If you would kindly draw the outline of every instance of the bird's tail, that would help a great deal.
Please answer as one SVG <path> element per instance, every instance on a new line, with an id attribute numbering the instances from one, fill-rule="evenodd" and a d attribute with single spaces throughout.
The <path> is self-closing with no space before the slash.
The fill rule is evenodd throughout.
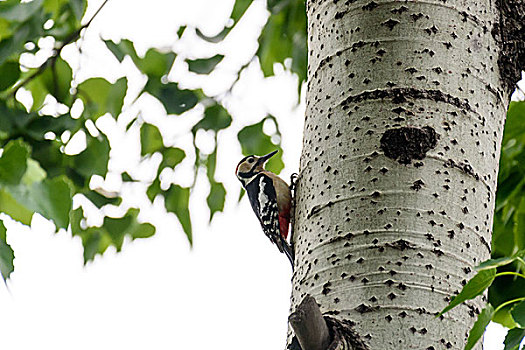
<path id="1" fill-rule="evenodd" d="M 283 250 L 285 254 L 291 263 L 292 271 L 294 271 L 294 253 L 293 248 L 281 235 L 280 238 L 282 244 Z"/>

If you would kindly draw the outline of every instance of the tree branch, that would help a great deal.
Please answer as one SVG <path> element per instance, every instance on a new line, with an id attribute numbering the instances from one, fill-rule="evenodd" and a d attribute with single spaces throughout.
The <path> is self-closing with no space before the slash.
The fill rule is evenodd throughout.
<path id="1" fill-rule="evenodd" d="M 56 61 L 60 55 L 64 47 L 75 41 L 79 38 L 82 31 L 89 26 L 102 9 L 108 2 L 110 0 L 105 0 L 90 19 L 83 25 L 66 37 L 64 41 L 54 52 L 35 72 L 19 82 L 19 83 L 15 85 L 11 91 L 7 96 L 7 98 L 13 98 L 16 94 L 19 89 L 27 84 L 34 79 L 39 75 L 50 65 L 53 67 Z"/>
<path id="2" fill-rule="evenodd" d="M 289 321 L 295 333 L 302 350 L 326 350 L 330 344 L 331 341 L 328 327 L 325 320 L 315 299 L 309 295 L 307 295 L 293 313 L 289 317 Z"/>

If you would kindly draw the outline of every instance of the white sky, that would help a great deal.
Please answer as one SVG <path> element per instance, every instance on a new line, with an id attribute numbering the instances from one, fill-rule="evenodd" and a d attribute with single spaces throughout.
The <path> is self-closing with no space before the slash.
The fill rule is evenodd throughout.
<path id="1" fill-rule="evenodd" d="M 285 178 L 297 170 L 301 146 L 304 105 L 296 109 L 296 79 L 280 69 L 279 77 L 264 80 L 257 66 L 252 66 L 225 103 L 234 116 L 233 127 L 219 135 L 219 155 L 216 179 L 225 183 L 229 196 L 224 213 L 217 214 L 212 225 L 207 225 L 208 211 L 204 204 L 208 189 L 201 181 L 197 184 L 191 204 L 195 247 L 191 249 L 175 217 L 164 212 L 161 202 L 149 206 L 145 197 L 132 186 L 126 188 L 124 206 L 134 205 L 142 208 L 141 219 L 156 224 L 157 232 L 153 238 L 125 243 L 121 254 L 111 249 L 84 268 L 80 240 L 63 231 L 54 235 L 54 226 L 39 215 L 34 216 L 31 228 L 6 220 L 9 242 L 15 251 L 15 271 L 8 283 L 9 289 L 0 284 L 0 348 L 12 350 L 156 349 L 245 349 L 248 343 L 253 350 L 283 349 L 287 328 L 291 271 L 287 259 L 276 250 L 262 233 L 246 199 L 236 204 L 239 187 L 233 171 L 241 153 L 236 141 L 236 132 L 244 126 L 259 121 L 267 112 L 276 115 L 283 135 L 284 161 L 287 166 L 283 172 Z M 82 45 L 83 54 L 80 62 L 72 50 L 64 55 L 73 66 L 79 66 L 78 82 L 90 76 L 104 76 L 112 81 L 124 74 L 128 77 L 132 90 L 136 92 L 145 81 L 127 60 L 120 66 L 98 39 L 128 38 L 134 41 L 142 52 L 153 46 L 173 49 L 192 58 L 219 52 L 228 55 L 211 76 L 203 79 L 185 71 L 180 57 L 169 77 L 181 81 L 189 87 L 204 85 L 206 93 L 217 94 L 233 80 L 232 72 L 255 53 L 257 31 L 267 16 L 263 1 L 257 1 L 230 40 L 220 45 L 198 45 L 189 37 L 174 45 L 175 34 L 180 24 L 198 25 L 203 32 L 212 35 L 221 29 L 229 15 L 233 1 L 205 0 L 180 1 L 158 0 L 111 0 L 88 29 Z M 109 136 L 112 147 L 110 170 L 118 173 L 123 169 L 140 178 L 148 178 L 150 162 L 140 163 L 137 129 L 125 136 L 122 130 L 127 120 L 141 109 L 143 119 L 159 125 L 167 144 L 190 149 L 188 130 L 199 117 L 200 113 L 189 113 L 182 117 L 166 117 L 159 103 L 145 97 L 133 108 L 128 108 L 118 124 L 110 118 L 101 118 L 96 125 Z M 189 185 L 192 160 L 191 155 L 172 176 L 181 184 Z M 494 325 L 496 336 L 487 336 L 486 349 L 502 349 L 501 327 Z M 105 183 L 100 179 L 93 181 L 95 185 L 110 189 L 119 187 L 118 175 L 109 175 Z M 89 2 L 87 19 L 103 1 L 93 0 Z M 204 147 L 210 143 L 211 136 L 203 133 L 197 142 Z M 100 223 L 101 215 L 94 214 L 89 223 Z M 109 213 L 122 214 L 123 210 L 113 210 Z"/>

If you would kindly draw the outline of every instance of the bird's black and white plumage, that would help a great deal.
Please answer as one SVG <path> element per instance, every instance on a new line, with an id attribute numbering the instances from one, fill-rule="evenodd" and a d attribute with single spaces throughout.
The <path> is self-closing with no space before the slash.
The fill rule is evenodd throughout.
<path id="1" fill-rule="evenodd" d="M 248 156 L 242 159 L 239 163 L 236 170 L 236 175 L 245 189 L 253 210 L 257 217 L 265 234 L 278 248 L 280 252 L 285 253 L 291 263 L 293 269 L 293 252 L 290 246 L 286 240 L 287 236 L 290 217 L 291 199 L 291 194 L 288 185 L 276 175 L 268 171 L 264 170 L 264 163 L 277 152 L 276 151 L 262 157 L 252 156 Z"/>

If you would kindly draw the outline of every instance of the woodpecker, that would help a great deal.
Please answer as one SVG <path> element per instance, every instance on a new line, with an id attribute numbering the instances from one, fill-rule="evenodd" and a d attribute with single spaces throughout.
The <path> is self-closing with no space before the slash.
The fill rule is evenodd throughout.
<path id="1" fill-rule="evenodd" d="M 290 221 L 290 212 L 292 204 L 292 198 L 290 189 L 286 182 L 275 174 L 264 169 L 265 162 L 276 154 L 277 150 L 266 155 L 260 157 L 253 155 L 246 156 L 239 162 L 236 168 L 236 175 L 245 190 L 247 194 L 251 205 L 262 227 L 263 231 L 270 241 L 276 245 L 281 253 L 285 253 L 289 260 L 292 266 L 292 271 L 294 266 L 294 260 L 293 251 L 287 240 Z"/>

